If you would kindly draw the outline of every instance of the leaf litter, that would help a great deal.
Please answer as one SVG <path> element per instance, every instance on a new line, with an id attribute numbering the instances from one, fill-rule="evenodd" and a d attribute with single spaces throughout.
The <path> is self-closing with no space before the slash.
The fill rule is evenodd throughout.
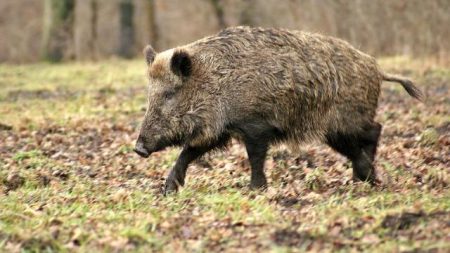
<path id="1" fill-rule="evenodd" d="M 418 103 L 391 86 L 383 85 L 377 119 L 384 125 L 376 162 L 380 184 L 374 187 L 351 180 L 351 167 L 347 160 L 324 145 L 305 146 L 296 155 L 282 147 L 272 149 L 265 164 L 270 187 L 264 191 L 252 191 L 247 188 L 250 170 L 244 147 L 235 141 L 227 150 L 212 153 L 190 165 L 186 186 L 175 196 L 162 197 L 160 192 L 168 171 L 174 163 L 180 149 L 173 148 L 155 154 L 145 161 L 131 152 L 145 105 L 145 87 L 130 76 L 140 75 L 138 62 L 113 62 L 107 66 L 119 65 L 129 76 L 116 76 L 124 83 L 115 83 L 101 78 L 110 70 L 93 65 L 86 66 L 90 82 L 98 86 L 85 87 L 85 79 L 63 87 L 58 86 L 65 76 L 52 88 L 37 85 L 20 91 L 11 90 L 12 98 L 1 100 L 0 139 L 0 250 L 18 252 L 22 250 L 37 251 L 172 251 L 176 252 L 209 251 L 245 252 L 286 250 L 291 251 L 413 251 L 430 250 L 443 253 L 450 248 L 450 195 L 449 186 L 450 164 L 450 70 L 431 68 L 428 72 L 402 66 L 403 70 L 411 74 L 427 95 L 426 105 Z M 67 64 L 64 71 L 71 73 L 79 66 Z M 46 116 L 37 109 L 46 109 Z M 24 80 L 9 80 L 13 84 Z"/>

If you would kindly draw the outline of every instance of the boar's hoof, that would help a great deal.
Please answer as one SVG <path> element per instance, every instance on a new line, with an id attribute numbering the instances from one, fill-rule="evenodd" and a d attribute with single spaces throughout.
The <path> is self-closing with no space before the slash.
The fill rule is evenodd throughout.
<path id="1" fill-rule="evenodd" d="M 262 179 L 258 180 L 252 180 L 250 184 L 250 188 L 254 190 L 261 189 L 266 189 L 267 187 L 267 183 L 266 179 Z"/>
<path id="2" fill-rule="evenodd" d="M 178 192 L 178 188 L 177 186 L 169 185 L 166 184 L 163 191 L 163 195 L 166 196 L 172 194 L 174 194 Z"/>
<path id="3" fill-rule="evenodd" d="M 353 169 L 353 180 L 356 181 L 361 181 L 371 183 L 369 184 L 374 185 L 376 180 L 376 176 L 375 169 L 370 159 L 367 158 L 367 156 L 361 156 L 361 157 L 352 161 Z"/>
<path id="4" fill-rule="evenodd" d="M 174 193 L 178 192 L 178 190 L 179 184 L 174 180 L 170 180 L 169 177 L 166 181 L 163 192 L 164 196 L 166 196 L 172 193 Z"/>

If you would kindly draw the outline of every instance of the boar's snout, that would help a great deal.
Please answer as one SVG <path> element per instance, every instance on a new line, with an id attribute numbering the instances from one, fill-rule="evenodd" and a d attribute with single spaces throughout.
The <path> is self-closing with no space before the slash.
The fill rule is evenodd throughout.
<path id="1" fill-rule="evenodd" d="M 139 137 L 136 143 L 134 150 L 139 156 L 146 158 L 150 156 L 150 153 L 146 148 L 144 144 L 143 138 Z"/>

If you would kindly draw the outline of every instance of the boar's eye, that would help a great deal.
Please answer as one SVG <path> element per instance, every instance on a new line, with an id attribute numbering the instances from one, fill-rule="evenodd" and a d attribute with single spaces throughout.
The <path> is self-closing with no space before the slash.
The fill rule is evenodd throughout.
<path id="1" fill-rule="evenodd" d="M 171 90 L 167 91 L 166 90 L 163 94 L 163 98 L 166 100 L 170 100 L 175 95 L 175 91 Z"/>

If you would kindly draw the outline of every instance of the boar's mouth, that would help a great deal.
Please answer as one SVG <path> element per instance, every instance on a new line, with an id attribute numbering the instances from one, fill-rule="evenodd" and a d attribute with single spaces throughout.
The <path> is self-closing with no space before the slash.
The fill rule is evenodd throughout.
<path id="1" fill-rule="evenodd" d="M 149 157 L 151 153 L 144 149 L 140 149 L 136 147 L 132 150 L 140 156 L 144 158 L 148 158 Z"/>
<path id="2" fill-rule="evenodd" d="M 156 142 L 155 144 L 149 145 L 144 141 L 143 142 L 141 138 L 139 138 L 134 149 L 134 153 L 135 152 L 140 156 L 144 158 L 148 158 L 151 154 L 157 152 L 162 151 L 168 147 L 173 146 L 178 146 L 182 144 L 182 141 L 178 139 L 174 140 L 162 140 L 162 139 Z"/>
<path id="3" fill-rule="evenodd" d="M 134 150 L 138 155 L 144 158 L 148 158 L 152 153 L 158 152 L 164 150 L 167 146 L 160 145 L 150 148 L 146 147 L 142 144 L 138 142 L 135 147 Z"/>

